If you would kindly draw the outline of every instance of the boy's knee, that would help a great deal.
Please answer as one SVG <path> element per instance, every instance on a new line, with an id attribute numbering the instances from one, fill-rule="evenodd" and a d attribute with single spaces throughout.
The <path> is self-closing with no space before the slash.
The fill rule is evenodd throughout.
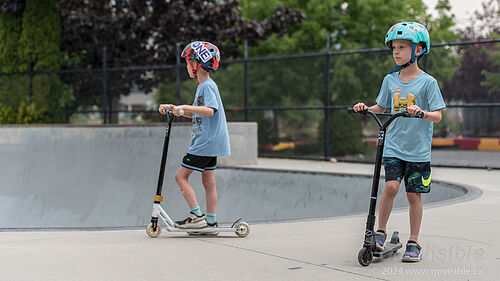
<path id="1" fill-rule="evenodd" d="M 408 194 L 407 192 L 407 197 L 409 204 L 419 204 L 421 202 L 421 198 L 419 193 L 413 193 L 409 192 Z"/>
<path id="2" fill-rule="evenodd" d="M 209 180 L 203 179 L 202 182 L 203 186 L 206 188 L 211 186 L 211 181 Z"/>
<path id="3" fill-rule="evenodd" d="M 392 197 L 395 197 L 397 194 L 399 190 L 399 182 L 387 182 L 385 187 L 384 192 L 385 192 Z"/>
<path id="4" fill-rule="evenodd" d="M 180 182 L 186 180 L 187 180 L 187 179 L 183 173 L 177 172 L 174 177 L 176 181 L 176 182 Z"/>
<path id="5" fill-rule="evenodd" d="M 215 179 L 210 177 L 203 177 L 202 179 L 202 183 L 205 188 L 209 188 L 215 185 Z"/>

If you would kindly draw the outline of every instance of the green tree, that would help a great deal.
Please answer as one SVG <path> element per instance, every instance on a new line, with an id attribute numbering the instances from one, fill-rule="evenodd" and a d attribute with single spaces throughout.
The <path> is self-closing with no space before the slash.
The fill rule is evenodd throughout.
<path id="1" fill-rule="evenodd" d="M 497 43 L 494 50 L 486 51 L 486 52 L 489 57 L 491 61 L 492 66 L 494 67 L 494 71 L 490 71 L 483 69 L 481 72 L 485 77 L 484 81 L 481 82 L 481 86 L 487 87 L 489 95 L 500 95 L 500 48 Z"/>
<path id="2" fill-rule="evenodd" d="M 35 71 L 47 71 L 59 69 L 61 55 L 59 50 L 61 30 L 58 13 L 58 8 L 54 1 L 46 0 L 27 0 L 25 9 L 22 18 L 22 30 L 17 49 L 19 53 L 20 60 L 19 70 L 24 73 L 32 68 Z"/>
<path id="3" fill-rule="evenodd" d="M 496 69 L 488 55 L 488 51 L 493 51 L 496 44 L 477 44 L 475 45 L 468 45 L 459 47 L 456 51 L 460 55 L 462 59 L 453 76 L 444 86 L 445 100 L 450 101 L 477 102 L 498 102 L 494 95 L 488 94 L 488 88 L 484 81 L 484 73 L 494 73 Z M 481 11 L 475 11 L 474 16 L 472 17 L 469 25 L 460 31 L 462 40 L 467 41 L 486 39 L 491 38 L 500 34 L 500 17 L 498 0 L 491 0 L 483 2 Z"/>
<path id="4" fill-rule="evenodd" d="M 484 48 L 482 49 L 482 53 L 488 55 L 491 66 L 492 69 L 482 69 L 480 74 L 484 75 L 484 81 L 481 81 L 481 86 L 489 88 L 487 91 L 490 96 L 496 96 L 496 100 L 500 100 L 500 48 L 498 44 L 490 48 L 492 49 Z M 483 13 L 476 12 L 475 15 L 478 22 L 482 23 L 485 34 L 486 33 L 492 38 L 500 38 L 500 0 L 490 0 L 483 3 Z"/>
<path id="5" fill-rule="evenodd" d="M 80 57 L 79 68 L 102 68 L 102 48 L 107 47 L 107 66 L 113 68 L 134 65 L 176 64 L 176 42 L 185 44 L 195 40 L 204 40 L 216 43 L 223 51 L 223 58 L 240 54 L 239 45 L 244 37 L 252 44 L 287 26 L 288 22 L 300 21 L 302 14 L 280 6 L 268 19 L 261 21 L 247 21 L 240 16 L 238 1 L 226 1 L 210 0 L 206 1 L 156 0 L 151 1 L 133 0 L 102 1 L 98 0 L 83 1 L 77 0 L 61 0 L 61 16 L 63 23 L 63 47 L 70 57 Z M 120 95 L 127 95 L 132 87 L 139 86 L 142 90 L 149 91 L 161 82 L 175 80 L 175 72 L 152 70 L 154 71 L 109 71 L 108 76 L 108 104 L 111 110 L 117 110 Z M 90 105 L 100 104 L 100 93 L 88 85 L 87 81 L 92 82 L 92 77 L 77 85 L 78 97 L 88 97 Z M 118 122 L 116 114 L 111 114 L 111 123 Z"/>
<path id="6" fill-rule="evenodd" d="M 431 44 L 446 42 L 455 42 L 459 40 L 461 35 L 457 32 L 451 30 L 455 24 L 454 16 L 451 12 L 451 5 L 449 4 L 449 0 L 439 0 L 435 8 L 438 13 L 438 18 L 429 21 L 429 30 L 431 38 Z M 428 68 L 429 73 L 438 79 L 438 82 L 441 88 L 443 87 L 445 82 L 450 80 L 454 74 L 461 61 L 461 57 L 453 54 L 452 50 L 445 48 L 432 48 L 427 59 L 429 63 Z M 423 59 L 420 64 L 423 68 Z"/>
<path id="7" fill-rule="evenodd" d="M 22 17 L 2 12 L 0 12 L 0 38 L 3 38 L 0 41 L 0 72 L 7 73 L 18 72 L 19 58 L 17 51 L 17 48 L 21 31 L 21 25 Z"/>
<path id="8" fill-rule="evenodd" d="M 260 56 L 299 53 L 325 52 L 326 48 L 326 37 L 331 36 L 330 51 L 339 51 L 372 48 L 384 48 L 384 36 L 389 28 L 395 23 L 403 21 L 416 21 L 428 25 L 431 34 L 432 42 L 452 41 L 458 37 L 451 29 L 454 17 L 449 15 L 449 0 L 438 1 L 439 16 L 434 20 L 426 11 L 426 7 L 421 0 L 404 1 L 390 0 L 311 0 L 307 1 L 285 0 L 241 0 L 242 14 L 249 19 L 261 19 L 267 16 L 276 5 L 282 5 L 302 11 L 307 17 L 302 23 L 288 27 L 287 33 L 274 35 L 249 51 L 250 56 Z M 263 67 L 250 67 L 250 99 L 253 105 L 273 105 L 277 106 L 308 105 L 323 105 L 325 101 L 325 57 L 302 60 L 293 59 L 270 62 L 266 64 L 260 62 L 249 65 L 259 64 Z M 374 103 L 382 80 L 388 71 L 395 67 L 388 48 L 386 53 L 382 52 L 330 56 L 330 87 L 328 91 L 331 105 L 349 105 L 359 101 Z M 353 154 L 363 150 L 359 141 L 362 137 L 360 119 L 351 120 L 343 110 L 331 110 L 330 115 L 330 152 L 335 155 Z M 281 114 L 278 122 L 287 124 L 285 131 L 274 133 L 283 137 L 268 139 L 268 143 L 297 137 L 304 129 L 316 128 L 316 132 L 303 137 L 310 140 L 317 137 L 317 153 L 322 153 L 322 140 L 324 136 L 324 123 L 316 124 L 322 117 L 322 112 L 318 111 L 318 119 L 310 118 L 311 112 L 290 111 Z M 454 57 L 452 50 L 433 48 L 429 62 L 430 74 L 450 78 L 459 60 Z M 295 121 L 298 116 L 303 122 Z M 267 115 L 273 118 L 278 115 Z M 267 122 L 272 125 L 277 122 Z M 423 68 L 423 60 L 420 63 Z M 296 122 L 286 122 L 292 120 Z"/>
<path id="9" fill-rule="evenodd" d="M 2 122 L 28 123 L 47 122 L 60 122 L 64 120 L 61 116 L 50 116 L 46 113 L 62 109 L 71 100 L 72 96 L 69 88 L 62 83 L 56 74 L 39 73 L 42 71 L 59 70 L 61 54 L 59 49 L 61 29 L 59 19 L 57 2 L 49 0 L 27 0 L 21 5 L 13 5 L 24 9 L 20 11 L 15 9 L 12 13 L 0 12 L 0 32 L 6 40 L 0 43 L 0 60 L 2 64 L 1 71 L 5 74 L 1 75 L 0 102 L 3 108 L 2 113 L 15 115 L 1 117 Z"/>

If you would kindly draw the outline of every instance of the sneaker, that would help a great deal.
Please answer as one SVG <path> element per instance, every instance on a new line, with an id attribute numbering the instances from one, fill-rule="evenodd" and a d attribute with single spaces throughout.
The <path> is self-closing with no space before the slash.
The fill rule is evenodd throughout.
<path id="1" fill-rule="evenodd" d="M 211 232 L 206 232 L 202 233 L 202 234 L 215 236 L 219 234 L 219 232 L 218 231 L 215 231 Z M 208 223 L 207 221 L 207 226 L 210 227 L 214 228 L 218 228 L 218 226 L 217 222 L 212 223 Z"/>
<path id="2" fill-rule="evenodd" d="M 190 235 L 200 235 L 215 236 L 219 234 L 219 232 L 218 231 L 208 232 L 192 231 L 190 232 L 186 232 Z M 217 228 L 218 226 L 217 222 L 216 222 L 212 224 L 207 222 L 207 227 L 212 227 Z"/>
<path id="3" fill-rule="evenodd" d="M 412 240 L 408 240 L 406 247 L 406 250 L 402 258 L 402 261 L 407 262 L 418 262 L 422 259 L 421 246 L 416 242 Z"/>
<path id="4" fill-rule="evenodd" d="M 377 230 L 375 233 L 376 250 L 378 251 L 382 251 L 384 250 L 384 246 L 387 236 L 386 232 L 383 230 Z"/>
<path id="5" fill-rule="evenodd" d="M 192 213 L 190 213 L 188 217 L 184 220 L 176 221 L 174 225 L 179 228 L 184 228 L 182 229 L 191 228 L 202 228 L 207 226 L 207 224 L 205 220 L 205 216 L 203 213 L 200 217 Z"/>

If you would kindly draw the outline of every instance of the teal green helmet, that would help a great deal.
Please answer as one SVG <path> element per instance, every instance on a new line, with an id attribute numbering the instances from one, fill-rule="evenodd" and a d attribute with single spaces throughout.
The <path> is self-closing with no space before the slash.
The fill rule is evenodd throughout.
<path id="1" fill-rule="evenodd" d="M 426 27 L 421 24 L 414 22 L 402 22 L 394 25 L 389 29 L 385 37 L 385 44 L 391 49 L 391 41 L 397 39 L 404 39 L 412 41 L 415 45 L 421 42 L 424 43 L 424 49 L 425 47 L 424 53 L 429 53 L 430 47 L 430 37 Z"/>
<path id="2" fill-rule="evenodd" d="M 430 37 L 426 27 L 421 24 L 414 22 L 402 22 L 394 25 L 389 29 L 385 37 L 385 42 L 386 46 L 392 49 L 392 40 L 399 39 L 404 39 L 409 40 L 413 43 L 412 46 L 411 57 L 410 61 L 402 65 L 399 65 L 388 73 L 389 74 L 403 69 L 407 67 L 417 60 L 425 54 L 429 53 L 430 47 Z M 423 51 L 419 56 L 415 57 L 415 50 L 418 43 L 422 43 L 423 47 Z"/>

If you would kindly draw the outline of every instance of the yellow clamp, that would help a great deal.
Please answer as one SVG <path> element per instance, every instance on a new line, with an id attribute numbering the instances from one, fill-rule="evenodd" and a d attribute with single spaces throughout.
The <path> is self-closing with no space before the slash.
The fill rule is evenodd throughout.
<path id="1" fill-rule="evenodd" d="M 163 200 L 163 196 L 159 195 L 156 195 L 155 198 L 155 200 L 153 201 L 158 202 L 162 202 Z"/>

